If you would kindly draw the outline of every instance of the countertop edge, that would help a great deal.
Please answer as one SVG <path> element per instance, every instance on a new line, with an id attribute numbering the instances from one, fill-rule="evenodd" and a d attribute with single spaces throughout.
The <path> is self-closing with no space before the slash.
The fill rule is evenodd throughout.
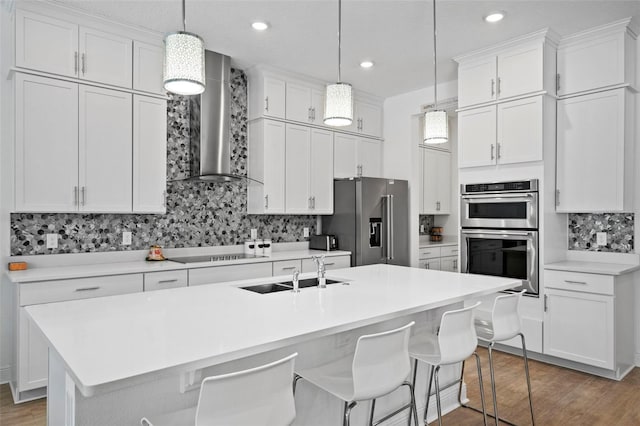
<path id="1" fill-rule="evenodd" d="M 587 273 L 618 276 L 633 272 L 640 269 L 640 265 L 602 262 L 570 261 L 563 261 L 546 264 L 542 267 L 546 270 L 565 271 L 570 272 Z"/>

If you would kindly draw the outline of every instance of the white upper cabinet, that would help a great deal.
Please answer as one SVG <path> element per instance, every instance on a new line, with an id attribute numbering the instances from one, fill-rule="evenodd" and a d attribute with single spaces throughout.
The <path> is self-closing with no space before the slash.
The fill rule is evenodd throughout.
<path id="1" fill-rule="evenodd" d="M 454 59 L 459 63 L 458 76 L 458 85 L 459 107 L 462 108 L 546 92 L 555 94 L 555 44 L 549 31 L 545 30 L 496 46 L 461 56 Z"/>
<path id="2" fill-rule="evenodd" d="M 132 52 L 132 39 L 81 26 L 79 30 L 80 70 L 80 77 L 83 79 L 126 88 L 132 88 L 132 75 L 133 71 Z"/>
<path id="3" fill-rule="evenodd" d="M 314 214 L 333 214 L 333 170 L 334 148 L 334 134 L 330 131 L 318 129 L 311 129 L 311 162 L 309 170 L 310 193 L 312 197 L 312 208 Z"/>
<path id="4" fill-rule="evenodd" d="M 286 168 L 285 149 L 286 132 L 284 123 L 271 120 L 257 120 L 250 122 L 248 130 L 248 174 L 249 180 L 247 192 L 248 196 L 247 205 L 247 213 L 252 214 L 280 214 L 285 213 L 285 172 Z"/>
<path id="5" fill-rule="evenodd" d="M 558 100 L 557 123 L 557 185 L 556 212 L 627 212 L 633 210 L 634 152 L 633 120 L 634 108 L 633 97 L 626 88 L 611 90 Z"/>
<path id="6" fill-rule="evenodd" d="M 133 100 L 133 211 L 143 213 L 166 213 L 166 148 L 167 138 L 166 134 L 167 112 L 166 100 L 144 96 L 134 95 Z"/>
<path id="7" fill-rule="evenodd" d="M 292 82 L 286 82 L 286 119 L 299 122 L 319 125 L 323 125 L 324 105 L 324 94 L 321 88 L 302 83 Z"/>
<path id="8" fill-rule="evenodd" d="M 163 46 L 134 41 L 133 46 L 133 53 L 134 57 L 133 66 L 133 89 L 136 90 L 155 94 L 164 95 L 165 91 L 163 85 L 163 72 L 164 50 Z"/>
<path id="9" fill-rule="evenodd" d="M 490 106 L 477 108 L 459 112 L 458 117 L 459 168 L 491 165 L 495 164 L 496 125 L 497 113 L 496 106 Z"/>
<path id="10" fill-rule="evenodd" d="M 16 13 L 16 67 L 34 69 L 69 77 L 77 77 L 79 72 L 78 31 L 78 25 L 71 22 L 61 20 L 18 9 Z"/>
<path id="11" fill-rule="evenodd" d="M 382 137 L 382 107 L 379 105 L 367 102 L 355 100 L 355 113 L 354 120 L 356 123 L 356 131 L 365 135 L 376 137 Z"/>
<path id="12" fill-rule="evenodd" d="M 635 86 L 636 53 L 635 43 L 636 39 L 635 34 L 629 30 L 629 18 L 600 27 L 588 30 L 563 39 L 558 48 L 558 96 L 567 96 L 604 88 L 610 88 L 620 85 L 626 85 Z"/>
<path id="13" fill-rule="evenodd" d="M 420 148 L 422 160 L 422 184 L 420 214 L 449 214 L 451 210 L 451 153 L 432 149 Z"/>
<path id="14" fill-rule="evenodd" d="M 121 25 L 96 18 L 82 17 L 67 11 L 59 10 L 54 5 L 36 6 L 23 2 L 16 11 L 16 45 L 15 54 L 17 67 L 128 89 L 134 89 L 156 94 L 163 95 L 162 84 L 163 50 L 158 35 L 156 44 L 155 37 Z M 143 40 L 135 40 L 138 36 Z"/>
<path id="15" fill-rule="evenodd" d="M 263 117 L 284 119 L 286 114 L 286 83 L 284 79 L 261 71 L 254 68 L 247 70 L 248 78 L 248 118 L 251 120 Z"/>
<path id="16" fill-rule="evenodd" d="M 380 140 L 368 138 L 364 138 L 352 135 L 335 133 L 334 140 L 334 178 L 345 178 L 366 176 L 367 177 L 382 177 L 382 144 Z"/>
<path id="17" fill-rule="evenodd" d="M 132 94 L 113 90 L 80 85 L 79 92 L 79 177 L 80 195 L 79 210 L 83 212 L 117 212 L 132 211 Z"/>
<path id="18" fill-rule="evenodd" d="M 364 138 L 359 138 L 357 148 L 358 162 L 360 169 L 358 176 L 375 177 L 382 178 L 382 142 L 376 139 Z"/>
<path id="19" fill-rule="evenodd" d="M 16 211 L 25 212 L 68 212 L 77 210 L 78 184 L 78 85 L 69 82 L 17 73 L 15 77 L 16 101 L 16 112 L 15 193 Z"/>

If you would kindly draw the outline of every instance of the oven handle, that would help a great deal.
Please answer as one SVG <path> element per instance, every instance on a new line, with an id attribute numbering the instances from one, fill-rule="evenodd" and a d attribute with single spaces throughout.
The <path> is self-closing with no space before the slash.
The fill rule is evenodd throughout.
<path id="1" fill-rule="evenodd" d="M 499 194 L 491 193 L 493 194 L 463 194 L 462 197 L 464 199 L 485 199 L 490 198 L 494 199 L 509 198 L 532 198 L 534 194 L 530 193 L 519 193 L 511 194 L 507 193 Z"/>
<path id="2" fill-rule="evenodd" d="M 461 197 L 463 201 L 468 204 L 481 203 L 486 203 L 487 201 L 495 203 L 504 203 L 516 201 L 521 201 L 529 203 L 533 201 L 533 194 L 528 194 L 524 195 L 522 194 L 504 194 L 499 196 L 486 195 L 478 196 L 470 196 L 466 195 Z"/>
<path id="3" fill-rule="evenodd" d="M 529 236 L 529 237 L 533 236 L 533 233 L 528 231 L 506 231 L 508 232 L 503 231 L 483 230 L 478 230 L 464 229 L 462 232 L 463 235 L 470 234 L 475 235 L 486 234 L 490 235 L 511 236 Z"/>

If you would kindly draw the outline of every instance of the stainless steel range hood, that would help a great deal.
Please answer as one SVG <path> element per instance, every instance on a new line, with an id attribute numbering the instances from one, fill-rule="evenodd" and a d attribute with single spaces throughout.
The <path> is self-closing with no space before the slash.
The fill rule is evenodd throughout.
<path id="1" fill-rule="evenodd" d="M 189 152 L 190 174 L 187 180 L 222 182 L 236 181 L 247 177 L 232 174 L 230 168 L 231 143 L 230 124 L 231 115 L 230 106 L 230 57 L 211 51 L 205 51 L 206 89 L 200 96 L 194 96 L 190 98 L 191 114 L 190 148 Z"/>

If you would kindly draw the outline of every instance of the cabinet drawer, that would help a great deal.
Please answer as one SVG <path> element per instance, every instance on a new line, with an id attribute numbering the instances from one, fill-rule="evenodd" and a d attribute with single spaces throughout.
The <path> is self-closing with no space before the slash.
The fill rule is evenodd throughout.
<path id="1" fill-rule="evenodd" d="M 273 262 L 272 273 L 273 276 L 286 275 L 293 274 L 294 270 L 302 271 L 301 261 L 299 260 L 293 260 L 279 261 Z"/>
<path id="2" fill-rule="evenodd" d="M 351 264 L 350 256 L 346 255 L 342 256 L 329 257 L 325 258 L 325 270 L 329 271 L 330 270 L 345 268 L 349 268 Z M 302 273 L 312 272 L 316 272 L 317 268 L 315 264 L 312 259 L 302 259 Z"/>
<path id="3" fill-rule="evenodd" d="M 177 270 L 173 271 L 167 271 L 147 273 L 144 274 L 144 291 L 150 291 L 174 288 L 187 286 L 188 278 L 187 270 Z"/>
<path id="4" fill-rule="evenodd" d="M 435 259 L 420 259 L 418 265 L 418 267 L 422 269 L 437 270 L 441 270 L 441 261 L 440 257 Z"/>
<path id="5" fill-rule="evenodd" d="M 249 264 L 231 265 L 223 266 L 192 269 L 188 270 L 188 286 L 209 284 L 223 282 L 228 282 L 255 278 L 272 277 L 272 266 L 271 262 L 265 262 L 263 263 Z"/>
<path id="6" fill-rule="evenodd" d="M 426 259 L 437 258 L 441 257 L 441 247 L 430 247 L 426 248 L 420 248 L 419 251 L 419 259 Z"/>
<path id="7" fill-rule="evenodd" d="M 20 306 L 64 301 L 138 292 L 143 292 L 143 274 L 130 274 L 128 275 L 119 275 L 87 278 L 64 280 L 44 281 L 25 284 L 20 284 Z"/>
<path id="8" fill-rule="evenodd" d="M 609 275 L 594 274 L 563 271 L 557 271 L 545 270 L 544 274 L 545 282 L 545 287 L 558 289 L 610 295 L 614 295 L 614 277 Z"/>
<path id="9" fill-rule="evenodd" d="M 459 246 L 455 245 L 456 246 L 444 246 L 440 248 L 442 257 L 451 256 L 458 256 L 459 252 Z"/>

